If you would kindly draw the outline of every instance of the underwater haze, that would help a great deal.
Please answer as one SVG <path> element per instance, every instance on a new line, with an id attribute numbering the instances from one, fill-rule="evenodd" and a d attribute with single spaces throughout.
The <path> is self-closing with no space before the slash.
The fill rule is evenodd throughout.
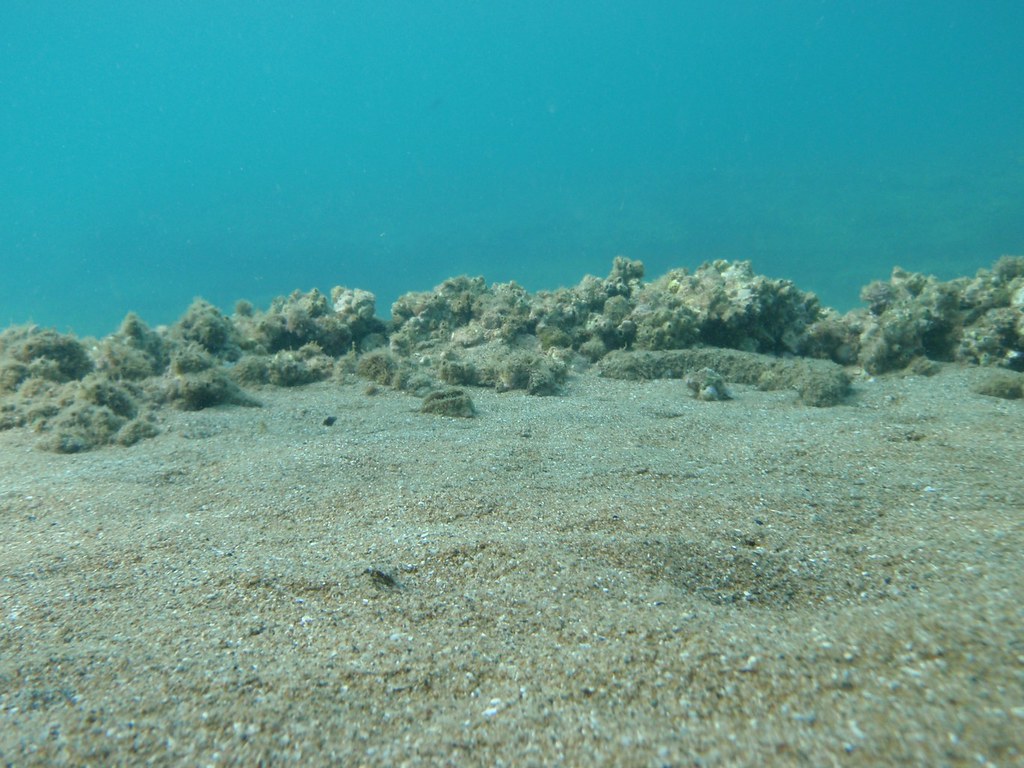
<path id="1" fill-rule="evenodd" d="M 971 0 L 730 2 L 559 0 L 507 3 L 461 0 L 89 2 L 7 0 L 0 11 L 0 323 L 33 322 L 83 334 L 109 334 L 130 309 L 152 324 L 171 322 L 198 294 L 228 309 L 240 297 L 262 305 L 281 293 L 340 284 L 374 291 L 383 317 L 397 296 L 463 273 L 519 282 L 531 290 L 574 284 L 586 273 L 605 275 L 617 253 L 645 262 L 648 277 L 711 259 L 751 259 L 756 272 L 790 279 L 841 310 L 857 306 L 859 287 L 899 266 L 949 279 L 1024 249 L 1024 3 Z"/>

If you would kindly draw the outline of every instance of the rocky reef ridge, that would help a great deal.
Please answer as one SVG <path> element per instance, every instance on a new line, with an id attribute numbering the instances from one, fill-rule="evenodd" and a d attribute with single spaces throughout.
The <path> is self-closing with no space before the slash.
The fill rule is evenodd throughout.
<path id="1" fill-rule="evenodd" d="M 263 311 L 241 300 L 230 315 L 199 298 L 174 325 L 153 329 L 131 312 L 116 332 L 102 339 L 84 339 L 33 326 L 11 327 L 0 333 L 0 429 L 29 428 L 38 433 L 40 448 L 69 453 L 109 444 L 129 445 L 159 433 L 161 407 L 197 410 L 224 404 L 257 406 L 261 386 L 291 387 L 329 379 L 366 378 L 370 387 L 389 386 L 424 398 L 457 388 L 484 387 L 542 395 L 555 394 L 572 371 L 597 364 L 601 374 L 625 378 L 686 377 L 708 368 L 726 380 L 770 389 L 792 388 L 806 405 L 825 406 L 841 403 L 849 391 L 850 372 L 872 375 L 904 371 L 931 373 L 939 362 L 954 362 L 1024 372 L 1024 257 L 1005 257 L 973 276 L 946 281 L 896 268 L 888 281 L 874 281 L 860 292 L 864 307 L 841 315 L 789 281 L 757 275 L 749 262 L 708 261 L 693 271 L 677 268 L 647 283 L 640 261 L 617 256 L 606 278 L 587 276 L 574 287 L 531 294 L 514 282 L 487 285 L 482 277 L 451 277 L 431 291 L 406 293 L 393 304 L 389 321 L 378 317 L 372 292 L 335 286 L 329 297 L 316 289 L 277 298 Z M 470 404 L 459 406 L 462 416 L 472 415 Z"/>

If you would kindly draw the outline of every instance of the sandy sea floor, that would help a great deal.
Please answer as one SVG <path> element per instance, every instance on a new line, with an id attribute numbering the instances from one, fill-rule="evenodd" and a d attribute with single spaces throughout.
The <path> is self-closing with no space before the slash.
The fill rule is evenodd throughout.
<path id="1" fill-rule="evenodd" d="M 972 393 L 981 370 L 947 366 L 936 377 L 859 378 L 848 404 L 823 410 L 797 405 L 794 394 L 736 387 L 733 402 L 694 402 L 680 381 L 626 382 L 576 374 L 555 398 L 474 390 L 475 420 L 421 415 L 417 398 L 390 390 L 369 396 L 362 381 L 259 391 L 263 408 L 224 407 L 195 413 L 162 410 L 162 435 L 134 446 L 61 456 L 34 449 L 35 436 L 19 429 L 0 434 L 0 765 L 515 765 L 1022 765 L 1024 759 L 1024 404 Z"/>

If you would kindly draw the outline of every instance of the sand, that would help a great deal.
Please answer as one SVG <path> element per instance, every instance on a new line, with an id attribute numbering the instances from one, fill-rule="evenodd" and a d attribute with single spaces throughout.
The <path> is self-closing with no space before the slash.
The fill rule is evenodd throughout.
<path id="1" fill-rule="evenodd" d="M 258 391 L 263 407 L 161 412 L 161 435 L 132 447 L 56 456 L 33 448 L 35 436 L 19 429 L 0 433 L 0 759 L 3 765 L 769 765 L 1019 765 L 1024 763 L 1024 439 L 1024 404 L 972 393 L 979 370 L 946 365 L 935 377 L 858 377 L 846 405 L 820 409 L 797 405 L 794 394 L 737 387 L 730 402 L 696 402 L 678 379 L 635 384 L 579 373 L 553 398 L 473 390 L 476 419 L 420 415 L 418 399 L 390 389 L 370 396 L 360 380 Z"/>

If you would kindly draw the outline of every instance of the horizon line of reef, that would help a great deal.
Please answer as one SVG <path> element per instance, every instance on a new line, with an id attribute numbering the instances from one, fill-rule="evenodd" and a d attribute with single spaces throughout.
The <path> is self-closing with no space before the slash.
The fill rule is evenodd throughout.
<path id="1" fill-rule="evenodd" d="M 38 447 L 67 454 L 110 444 L 126 446 L 160 433 L 160 409 L 200 410 L 217 405 L 257 406 L 260 388 L 299 386 L 323 380 L 367 380 L 367 395 L 388 386 L 423 399 L 422 412 L 464 417 L 476 414 L 467 388 L 480 387 L 554 395 L 571 373 L 595 367 L 600 375 L 626 379 L 681 378 L 696 399 L 728 400 L 727 382 L 795 391 L 799 402 L 813 406 L 837 406 L 850 395 L 851 372 L 875 375 L 901 371 L 930 376 L 948 361 L 994 369 L 981 393 L 1011 399 L 1024 397 L 1024 256 L 1005 256 L 973 276 L 946 281 L 894 267 L 889 281 L 873 281 L 859 292 L 864 306 L 841 315 L 789 281 L 755 274 L 749 261 L 712 261 L 693 270 L 675 269 L 645 282 L 643 262 L 618 256 L 606 278 L 586 276 L 574 287 L 530 293 L 514 282 L 487 284 L 482 277 L 451 277 L 430 291 L 405 293 L 393 303 L 389 320 L 378 318 L 374 293 L 337 285 L 328 296 L 316 289 L 275 298 L 264 311 L 243 300 L 228 314 L 199 297 L 172 325 L 152 328 L 130 311 L 116 332 L 102 338 L 79 337 L 32 325 L 12 326 L 0 332 L 0 429 L 27 428 L 39 434 Z"/>

